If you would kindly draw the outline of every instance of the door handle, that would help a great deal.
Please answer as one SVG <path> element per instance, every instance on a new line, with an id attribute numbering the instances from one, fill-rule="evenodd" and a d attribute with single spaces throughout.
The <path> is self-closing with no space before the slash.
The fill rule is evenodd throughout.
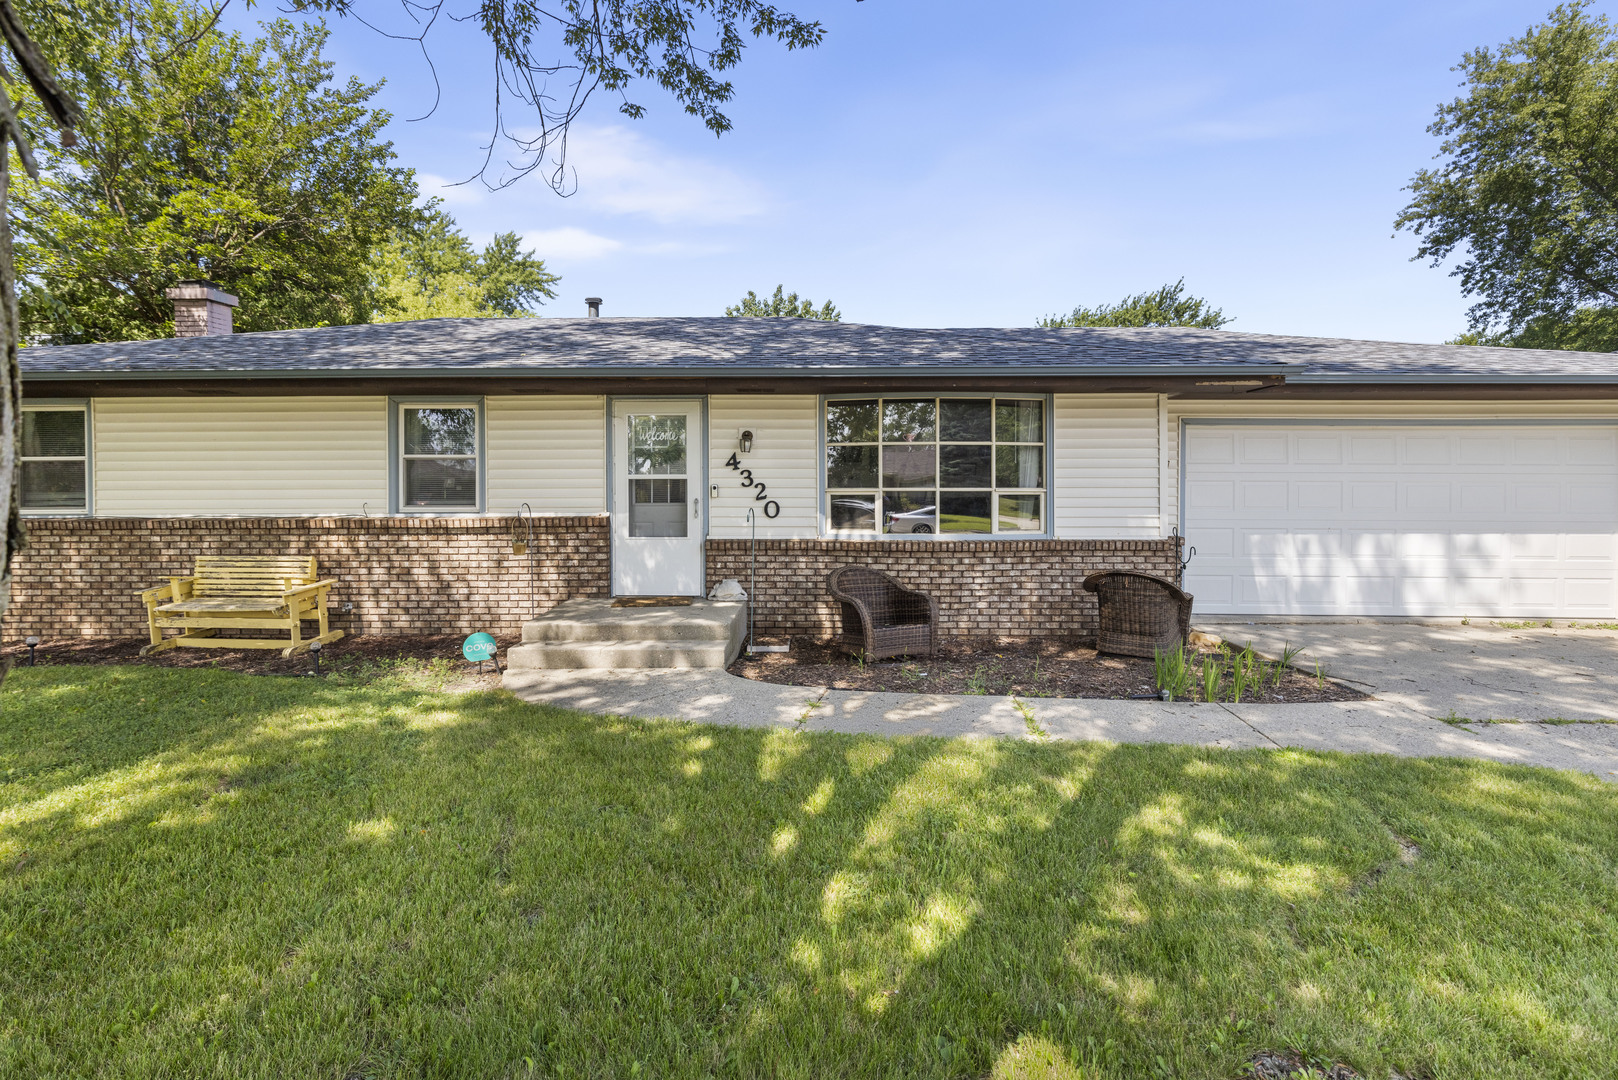
<path id="1" fill-rule="evenodd" d="M 693 519 L 696 519 L 700 517 L 700 498 L 694 497 L 692 501 Z"/>

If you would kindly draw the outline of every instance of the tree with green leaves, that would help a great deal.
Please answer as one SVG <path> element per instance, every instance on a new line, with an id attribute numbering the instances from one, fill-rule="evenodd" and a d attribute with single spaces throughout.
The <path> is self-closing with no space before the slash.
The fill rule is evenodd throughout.
<path id="1" fill-rule="evenodd" d="M 1413 198 L 1394 223 L 1419 237 L 1418 257 L 1438 266 L 1457 255 L 1461 259 L 1451 272 L 1476 302 L 1470 309 L 1468 343 L 1609 350 L 1618 344 L 1618 28 L 1582 1 L 1557 7 L 1545 22 L 1494 50 L 1483 48 L 1466 53 L 1457 69 L 1464 74 L 1464 94 L 1440 108 L 1429 131 L 1442 138 L 1439 167 L 1419 171 L 1409 186 Z"/>
<path id="2" fill-rule="evenodd" d="M 1106 327 L 1193 327 L 1217 329 L 1235 320 L 1204 299 L 1185 294 L 1184 278 L 1172 285 L 1165 285 L 1156 290 L 1128 296 L 1116 304 L 1104 304 L 1093 307 L 1077 306 L 1067 315 L 1053 315 L 1040 318 L 1037 325 L 1048 328 L 1095 326 Z"/>
<path id="3" fill-rule="evenodd" d="M 383 299 L 383 305 L 371 318 L 375 322 L 442 317 L 529 316 L 543 300 L 554 298 L 559 277 L 549 272 L 534 252 L 521 250 L 521 238 L 513 232 L 498 233 L 479 253 L 434 198 L 422 211 L 419 220 L 400 232 L 374 256 Z"/>
<path id="4" fill-rule="evenodd" d="M 412 171 L 393 164 L 393 146 L 379 135 L 389 116 L 367 105 L 379 85 L 333 84 L 332 65 L 322 56 L 327 30 L 277 19 L 254 39 L 210 29 L 215 12 L 194 0 L 108 0 L 109 6 L 85 5 L 86 19 L 42 19 L 42 44 L 85 109 L 78 145 L 42 148 L 40 179 L 18 185 L 16 215 L 18 269 L 25 283 L 22 326 L 28 339 L 58 343 L 157 337 L 172 332 L 172 310 L 164 291 L 182 278 L 205 278 L 242 297 L 238 329 L 261 330 L 366 321 L 389 305 L 373 271 L 372 254 L 418 218 Z"/>
<path id="5" fill-rule="evenodd" d="M 778 285 L 773 294 L 768 300 L 761 301 L 752 289 L 736 305 L 727 307 L 723 313 L 728 317 L 779 317 L 809 319 L 825 321 L 841 321 L 841 314 L 829 299 L 818 310 L 808 298 L 800 299 L 796 292 L 785 294 L 783 286 Z"/>

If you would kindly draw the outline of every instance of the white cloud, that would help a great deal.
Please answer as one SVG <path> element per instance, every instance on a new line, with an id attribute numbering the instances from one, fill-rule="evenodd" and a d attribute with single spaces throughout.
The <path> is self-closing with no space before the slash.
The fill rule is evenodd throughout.
<path id="1" fill-rule="evenodd" d="M 555 229 L 532 231 L 522 234 L 522 246 L 526 249 L 532 248 L 538 257 L 546 260 L 599 258 L 619 250 L 624 246 L 620 241 L 593 233 L 581 228 L 569 226 Z"/>
<path id="2" fill-rule="evenodd" d="M 416 179 L 422 200 L 434 197 L 442 199 L 445 204 L 450 206 L 465 205 L 473 205 L 483 202 L 485 189 L 480 181 L 475 179 L 467 183 L 461 183 L 435 174 L 417 171 Z"/>
<path id="3" fill-rule="evenodd" d="M 643 216 L 661 224 L 718 224 L 738 221 L 764 212 L 767 201 L 760 186 L 735 172 L 705 160 L 672 154 L 638 133 L 619 126 L 601 127 L 579 126 L 570 131 L 567 162 L 571 174 L 576 173 L 577 191 L 575 197 L 583 206 L 605 213 Z"/>

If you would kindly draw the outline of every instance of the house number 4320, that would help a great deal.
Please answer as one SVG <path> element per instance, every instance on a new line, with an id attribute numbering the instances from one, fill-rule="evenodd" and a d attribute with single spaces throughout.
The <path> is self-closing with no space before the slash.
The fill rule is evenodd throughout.
<path id="1" fill-rule="evenodd" d="M 780 510 L 779 502 L 767 498 L 767 486 L 764 482 L 755 480 L 752 471 L 743 467 L 736 453 L 733 452 L 725 464 L 741 476 L 743 489 L 753 489 L 753 499 L 763 503 L 762 511 L 765 517 L 772 519 L 778 517 Z"/>

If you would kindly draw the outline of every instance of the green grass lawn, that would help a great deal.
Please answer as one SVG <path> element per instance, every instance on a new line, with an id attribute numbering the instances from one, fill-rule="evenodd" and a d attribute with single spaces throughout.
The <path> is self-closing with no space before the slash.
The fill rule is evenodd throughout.
<path id="1" fill-rule="evenodd" d="M 341 682 L 174 669 L 64 667 L 15 670 L 0 689 L 0 1077 L 389 1077 L 936 1076 L 1231 1077 L 1254 1050 L 1289 1048 L 1351 1064 L 1370 1078 L 1609 1077 L 1618 1058 L 1618 789 L 1588 776 L 1473 762 L 1088 744 L 851 737 L 646 723 L 533 708 L 501 693 L 445 694 L 420 674 Z M 1420 845 L 1420 860 L 1404 866 L 1395 833 Z"/>

